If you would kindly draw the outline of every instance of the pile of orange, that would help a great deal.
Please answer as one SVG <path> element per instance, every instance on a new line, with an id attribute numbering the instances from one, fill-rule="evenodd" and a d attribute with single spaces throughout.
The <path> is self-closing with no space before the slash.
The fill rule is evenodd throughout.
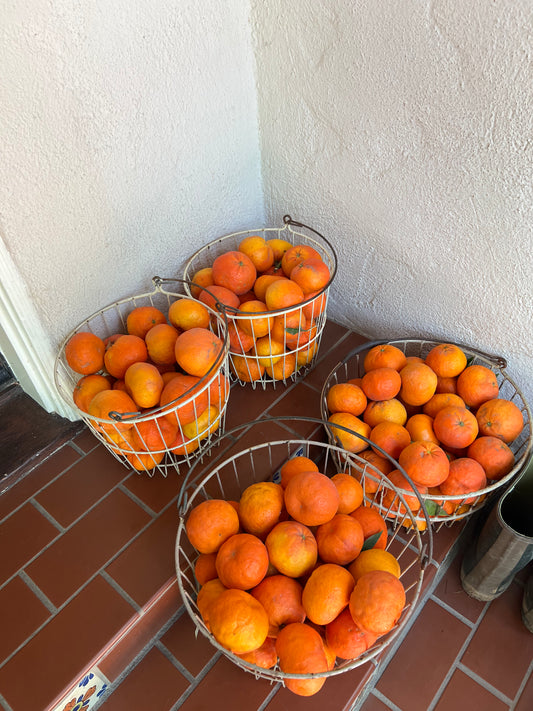
<path id="1" fill-rule="evenodd" d="M 189 542 L 198 552 L 194 571 L 199 587 L 197 606 L 205 625 L 220 645 L 252 664 L 268 669 L 277 665 L 284 674 L 323 674 L 315 678 L 303 679 L 285 678 L 285 685 L 296 694 L 306 696 L 316 693 L 327 680 L 323 673 L 332 670 L 337 660 L 355 660 L 399 622 L 406 600 L 399 563 L 386 548 L 388 535 L 386 522 L 377 509 L 364 504 L 362 485 L 350 473 L 339 473 L 330 478 L 321 472 L 312 460 L 304 456 L 290 458 L 282 467 L 280 484 L 268 481 L 251 484 L 242 493 L 239 500 L 209 499 L 193 506 L 186 519 L 185 529 Z"/>
<path id="2" fill-rule="evenodd" d="M 382 453 L 385 452 L 399 463 L 422 495 L 427 496 L 429 514 L 442 516 L 466 512 L 475 500 L 475 493 L 506 476 L 514 467 L 515 457 L 510 446 L 523 430 L 524 422 L 521 410 L 513 401 L 501 397 L 496 373 L 484 365 L 469 363 L 465 352 L 457 344 L 441 343 L 434 345 L 424 358 L 406 355 L 400 348 L 390 343 L 373 346 L 364 356 L 362 377 L 332 384 L 326 395 L 329 423 L 344 448 L 368 459 L 400 489 L 407 491 L 411 488 L 404 477 Z M 407 497 L 408 506 L 415 512 L 420 508 L 420 500 L 414 494 Z M 392 514 L 405 513 L 398 505 Z M 349 434 L 334 425 L 349 428 Z"/>
<path id="3" fill-rule="evenodd" d="M 229 250 L 216 257 L 211 265 L 197 270 L 192 279 L 192 294 L 198 299 L 214 308 L 225 308 L 229 321 L 229 337 L 232 369 L 241 382 L 252 382 L 260 379 L 265 375 L 274 380 L 284 380 L 309 363 L 315 355 L 317 348 L 317 319 L 324 312 L 326 305 L 325 287 L 330 283 L 330 270 L 318 250 L 307 244 L 294 245 L 280 238 L 266 239 L 257 234 L 242 239 L 235 250 Z"/>
<path id="4" fill-rule="evenodd" d="M 112 450 L 121 455 L 137 470 L 151 470 L 162 461 L 166 452 L 182 455 L 197 450 L 200 442 L 219 427 L 221 407 L 229 396 L 229 382 L 221 371 L 212 381 L 203 377 L 210 373 L 215 373 L 224 360 L 224 343 L 210 328 L 210 311 L 194 298 L 180 298 L 170 304 L 167 315 L 153 305 L 133 307 L 126 317 L 126 332 L 113 334 L 103 339 L 89 331 L 79 331 L 68 339 L 64 351 L 65 360 L 72 371 L 81 376 L 73 391 L 73 401 L 77 408 L 89 416 L 91 425 L 101 434 Z"/>

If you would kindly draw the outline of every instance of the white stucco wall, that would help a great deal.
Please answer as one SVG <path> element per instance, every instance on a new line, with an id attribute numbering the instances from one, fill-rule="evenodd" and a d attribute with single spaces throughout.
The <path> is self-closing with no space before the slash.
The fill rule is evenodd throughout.
<path id="1" fill-rule="evenodd" d="M 253 3 L 265 197 L 268 217 L 288 211 L 296 218 L 315 226 L 335 243 L 340 267 L 333 287 L 330 315 L 371 337 L 431 337 L 462 342 L 506 357 L 509 370 L 533 404 L 533 142 L 533 5 L 528 1 L 450 0 L 377 2 L 373 0 L 337 0 L 330 2 L 272 0 Z"/>
<path id="2" fill-rule="evenodd" d="M 1 83 L 0 130 L 2 176 L 0 183 L 0 236 L 30 296 L 23 308 L 35 308 L 34 320 L 42 324 L 42 346 L 54 349 L 72 328 L 93 312 L 113 301 L 149 289 L 152 275 L 175 276 L 193 251 L 217 236 L 264 222 L 253 62 L 247 0 L 221 3 L 216 0 L 157 0 L 148 4 L 142 0 L 93 0 L 76 4 L 68 0 L 16 0 L 3 4 L 1 36 Z"/>

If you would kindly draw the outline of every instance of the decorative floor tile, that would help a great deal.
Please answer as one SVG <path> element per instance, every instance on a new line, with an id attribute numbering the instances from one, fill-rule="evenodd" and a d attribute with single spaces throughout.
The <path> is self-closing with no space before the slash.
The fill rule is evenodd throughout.
<path id="1" fill-rule="evenodd" d="M 80 680 L 78 684 L 67 693 L 60 703 L 53 707 L 50 711 L 89 711 L 95 707 L 107 690 L 107 682 L 103 675 L 99 672 L 98 668 L 94 667 Z"/>

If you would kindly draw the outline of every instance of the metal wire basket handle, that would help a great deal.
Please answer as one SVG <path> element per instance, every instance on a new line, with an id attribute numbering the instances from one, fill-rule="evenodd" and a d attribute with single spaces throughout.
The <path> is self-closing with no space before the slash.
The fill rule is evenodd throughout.
<path id="1" fill-rule="evenodd" d="M 315 229 L 304 223 L 293 220 L 290 215 L 287 214 L 282 218 L 285 225 L 293 227 L 297 227 L 306 229 L 320 237 L 328 246 L 333 257 L 333 269 L 331 270 L 329 282 L 324 289 L 331 284 L 336 273 L 337 269 L 337 263 L 336 252 L 331 242 L 319 232 Z"/>

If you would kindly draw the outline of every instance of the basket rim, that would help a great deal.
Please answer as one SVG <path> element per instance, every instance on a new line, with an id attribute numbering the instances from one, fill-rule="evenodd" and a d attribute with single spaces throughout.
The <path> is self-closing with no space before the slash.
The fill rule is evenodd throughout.
<path id="1" fill-rule="evenodd" d="M 511 483 L 517 475 L 527 464 L 531 456 L 533 437 L 531 429 L 531 410 L 521 390 L 511 376 L 506 372 L 507 360 L 502 356 L 487 353 L 474 347 L 451 340 L 440 340 L 432 338 L 415 338 L 408 337 L 402 338 L 372 340 L 358 345 L 333 367 L 323 383 L 320 395 L 320 405 L 322 417 L 327 420 L 328 415 L 326 407 L 326 394 L 334 375 L 338 369 L 345 365 L 354 358 L 376 346 L 389 344 L 394 345 L 400 344 L 437 345 L 444 343 L 454 344 L 461 348 L 467 355 L 478 357 L 499 370 L 502 375 L 512 386 L 520 398 L 522 408 L 527 416 L 527 424 L 529 428 L 529 435 L 526 440 L 526 447 L 520 458 L 515 464 L 510 472 L 500 479 L 485 487 L 476 491 L 461 495 L 444 495 L 420 494 L 424 501 L 460 502 L 475 495 L 477 497 L 486 497 L 498 489 Z M 441 515 L 429 515 L 432 523 L 442 523 L 459 520 L 466 517 L 479 510 L 485 504 L 483 500 L 479 506 L 476 502 L 470 510 L 461 514 Z"/>

